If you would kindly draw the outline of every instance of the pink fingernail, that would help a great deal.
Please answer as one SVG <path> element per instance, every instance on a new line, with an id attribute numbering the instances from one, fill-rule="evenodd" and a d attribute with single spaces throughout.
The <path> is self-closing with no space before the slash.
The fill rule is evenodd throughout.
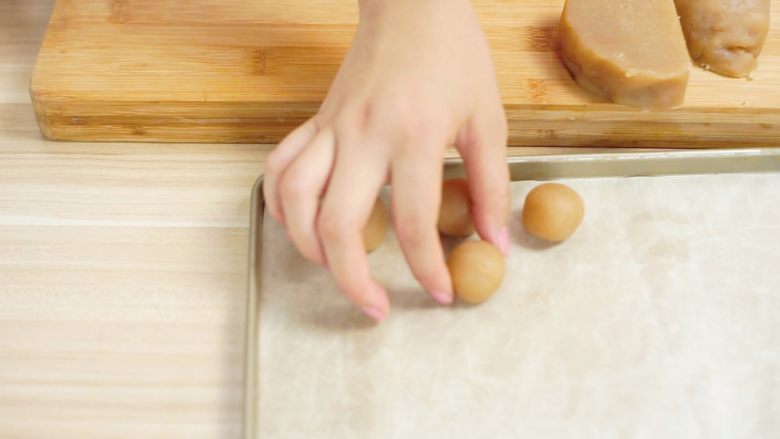
<path id="1" fill-rule="evenodd" d="M 432 291 L 431 294 L 434 299 L 441 304 L 445 305 L 449 305 L 453 303 L 454 298 L 452 293 L 450 293 L 443 291 Z"/>
<path id="2" fill-rule="evenodd" d="M 377 321 L 382 321 L 385 317 L 384 313 L 379 309 L 374 307 L 366 306 L 362 307 L 362 311 L 367 315 Z"/>
<path id="3" fill-rule="evenodd" d="M 509 250 L 509 237 L 508 228 L 504 226 L 499 233 L 498 238 L 498 243 L 500 251 L 502 252 L 504 256 L 508 256 Z"/>

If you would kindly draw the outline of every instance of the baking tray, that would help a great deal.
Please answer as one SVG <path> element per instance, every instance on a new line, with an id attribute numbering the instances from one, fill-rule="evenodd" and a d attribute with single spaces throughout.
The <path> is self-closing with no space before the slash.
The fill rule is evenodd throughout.
<path id="1" fill-rule="evenodd" d="M 754 148 L 729 150 L 689 150 L 577 154 L 510 157 L 508 161 L 512 181 L 527 180 L 546 180 L 562 178 L 619 177 L 729 173 L 780 172 L 780 148 Z M 258 345 L 260 289 L 261 282 L 263 221 L 265 208 L 262 190 L 262 175 L 254 185 L 251 196 L 250 235 L 245 340 L 245 396 L 243 438 L 250 439 L 256 438 L 256 411 L 258 394 Z M 446 159 L 445 164 L 445 177 L 464 175 L 461 159 Z"/>

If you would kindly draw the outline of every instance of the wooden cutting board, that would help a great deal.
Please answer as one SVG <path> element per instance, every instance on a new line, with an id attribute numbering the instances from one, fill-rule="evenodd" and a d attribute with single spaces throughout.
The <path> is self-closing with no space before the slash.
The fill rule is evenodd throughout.
<path id="1" fill-rule="evenodd" d="M 31 83 L 31 93 L 41 129 L 47 137 L 60 140 L 204 142 L 275 142 L 306 118 L 315 113 L 353 36 L 357 12 L 354 0 L 61 0 L 57 1 Z M 510 144 L 547 146 L 734 147 L 738 146 L 780 146 L 780 0 L 772 0 L 773 27 L 752 81 L 724 78 L 698 68 L 692 70 L 685 106 L 673 111 L 650 113 L 608 103 L 581 90 L 563 67 L 557 49 L 557 23 L 564 0 L 474 0 L 475 5 L 493 50 L 501 88 L 510 123 Z"/>

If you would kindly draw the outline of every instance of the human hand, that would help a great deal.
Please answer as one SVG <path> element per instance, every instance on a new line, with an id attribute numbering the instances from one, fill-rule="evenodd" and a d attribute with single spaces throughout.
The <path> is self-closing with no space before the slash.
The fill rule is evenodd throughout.
<path id="1" fill-rule="evenodd" d="M 371 277 L 361 233 L 383 183 L 389 181 L 392 187 L 392 213 L 396 235 L 410 268 L 420 284 L 438 301 L 446 305 L 453 301 L 452 286 L 436 226 L 441 192 L 443 155 L 448 145 L 455 145 L 464 160 L 473 204 L 472 212 L 479 235 L 505 252 L 509 249 L 506 222 L 509 205 L 508 169 L 505 160 L 507 128 L 488 45 L 468 0 L 363 0 L 360 4 L 360 22 L 354 40 L 318 113 L 288 135 L 266 159 L 264 190 L 269 214 L 285 225 L 294 244 L 307 259 L 327 266 L 336 282 L 351 301 L 376 320 L 381 320 L 389 313 L 389 301 L 384 288 Z"/>

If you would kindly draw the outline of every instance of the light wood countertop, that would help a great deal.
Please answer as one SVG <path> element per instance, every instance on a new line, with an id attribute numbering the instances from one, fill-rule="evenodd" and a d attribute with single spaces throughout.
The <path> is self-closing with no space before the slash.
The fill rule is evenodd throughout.
<path id="1" fill-rule="evenodd" d="M 243 398 L 243 335 L 249 190 L 262 169 L 262 158 L 269 147 L 260 145 L 57 143 L 45 140 L 38 131 L 27 90 L 37 50 L 53 4 L 52 0 L 13 0 L 0 5 L 0 437 L 236 437 L 240 435 Z"/>

